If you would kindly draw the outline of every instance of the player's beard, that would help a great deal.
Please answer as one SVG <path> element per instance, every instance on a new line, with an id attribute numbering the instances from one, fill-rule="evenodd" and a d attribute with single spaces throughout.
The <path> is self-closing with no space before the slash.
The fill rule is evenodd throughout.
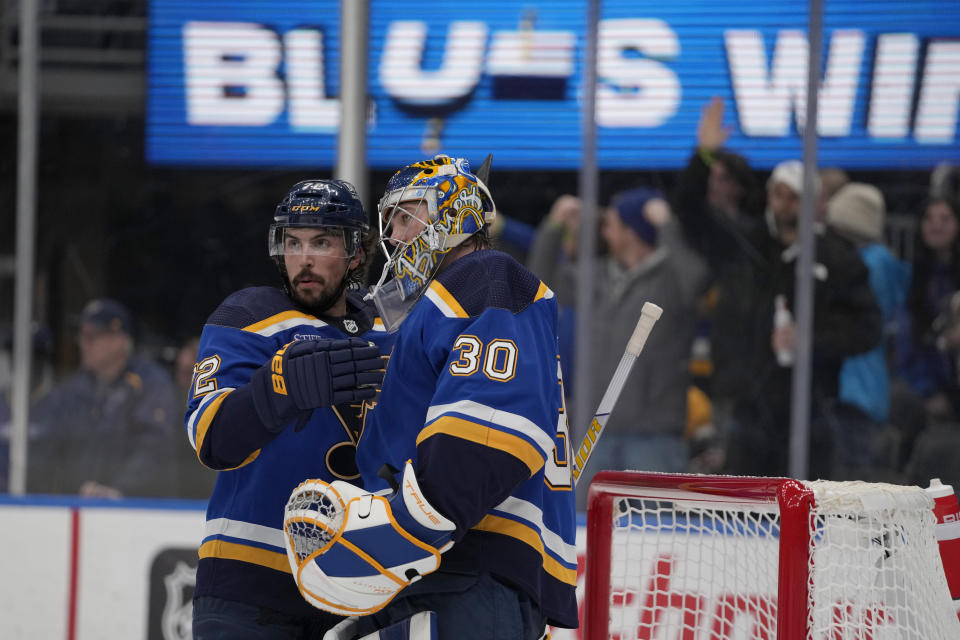
<path id="1" fill-rule="evenodd" d="M 297 305 L 315 315 L 322 315 L 342 297 L 347 285 L 347 277 L 341 277 L 337 285 L 332 285 L 324 278 L 317 274 L 304 270 L 291 279 L 291 296 Z M 315 293 L 309 293 L 305 295 L 298 285 L 306 275 L 314 281 L 320 284 L 320 290 Z"/>

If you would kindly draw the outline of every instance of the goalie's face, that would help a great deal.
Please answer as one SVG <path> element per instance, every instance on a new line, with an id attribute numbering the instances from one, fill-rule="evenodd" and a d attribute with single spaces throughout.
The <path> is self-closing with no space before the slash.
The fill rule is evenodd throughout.
<path id="1" fill-rule="evenodd" d="M 419 199 L 414 201 L 403 201 L 392 207 L 386 212 L 387 220 L 386 229 L 388 238 L 393 245 L 407 245 L 424 231 L 429 223 L 429 206 L 425 200 Z"/>

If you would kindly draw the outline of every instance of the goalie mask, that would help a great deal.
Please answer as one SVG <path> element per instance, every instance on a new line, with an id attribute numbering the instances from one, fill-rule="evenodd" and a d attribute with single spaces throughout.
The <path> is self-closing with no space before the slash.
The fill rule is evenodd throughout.
<path id="1" fill-rule="evenodd" d="M 442 261 L 449 252 L 494 220 L 496 212 L 492 197 L 483 182 L 471 172 L 468 160 L 438 154 L 434 159 L 421 161 L 404 167 L 392 177 L 378 206 L 380 233 L 380 245 L 387 259 L 380 279 L 371 294 L 388 331 L 395 331 L 434 278 Z"/>

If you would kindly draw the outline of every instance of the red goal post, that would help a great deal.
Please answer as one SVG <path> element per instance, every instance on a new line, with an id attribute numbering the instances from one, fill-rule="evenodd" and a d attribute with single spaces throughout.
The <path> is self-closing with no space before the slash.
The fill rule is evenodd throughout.
<path id="1" fill-rule="evenodd" d="M 602 471 L 593 478 L 588 499 L 585 604 L 581 626 L 586 640 L 740 640 L 797 640 L 811 638 L 830 640 L 878 640 L 887 638 L 960 639 L 960 623 L 954 614 L 937 548 L 931 499 L 921 488 L 861 482 L 803 482 L 785 478 L 773 478 Z"/>

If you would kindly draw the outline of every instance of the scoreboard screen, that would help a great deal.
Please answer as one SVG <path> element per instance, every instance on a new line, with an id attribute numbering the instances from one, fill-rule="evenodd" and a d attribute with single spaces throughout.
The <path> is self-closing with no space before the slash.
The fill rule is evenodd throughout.
<path id="1" fill-rule="evenodd" d="M 370 167 L 391 169 L 437 151 L 478 160 L 492 152 L 500 168 L 575 170 L 580 164 L 582 139 L 581 114 L 588 0 L 515 1 L 510 0 L 369 0 L 367 140 L 366 157 Z M 805 118 L 808 45 L 806 3 L 782 0 L 735 4 L 685 0 L 662 3 L 604 0 L 598 30 L 596 106 L 597 160 L 603 169 L 669 169 L 683 166 L 694 145 L 700 111 L 712 96 L 722 96 L 731 133 L 729 146 L 743 153 L 756 169 L 769 168 L 784 159 L 800 157 Z M 335 0 L 153 0 L 149 8 L 147 157 L 151 164 L 329 168 L 335 164 L 339 110 L 340 7 Z M 960 110 L 960 3 L 939 1 L 829 0 L 825 2 L 818 119 L 820 165 L 848 168 L 929 168 L 943 161 L 960 162 L 957 115 Z"/>

